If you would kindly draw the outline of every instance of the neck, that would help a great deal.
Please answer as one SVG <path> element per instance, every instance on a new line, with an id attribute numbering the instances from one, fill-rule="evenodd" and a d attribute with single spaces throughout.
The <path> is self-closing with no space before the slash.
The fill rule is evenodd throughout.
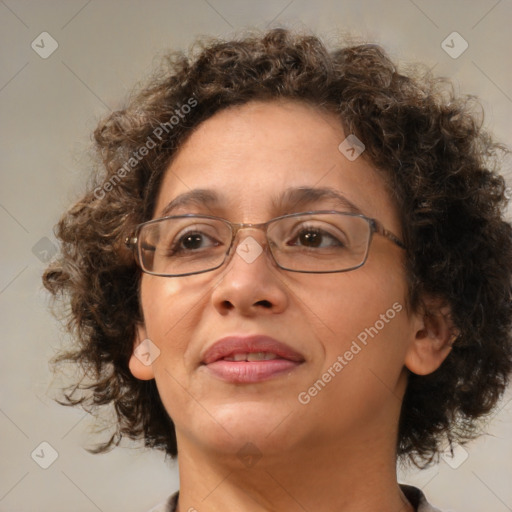
<path id="1" fill-rule="evenodd" d="M 192 442 L 184 436 L 178 435 L 180 479 L 180 492 L 178 512 L 224 512 L 229 509 L 247 512 L 292 512 L 318 510 L 333 512 L 373 512 L 377 510 L 384 512 L 413 512 L 413 508 L 402 493 L 397 483 L 394 442 L 386 442 L 378 435 L 369 436 L 364 431 L 352 442 L 337 446 L 322 439 L 310 440 L 299 448 L 276 454 L 261 453 L 254 447 L 246 446 L 247 456 L 234 455 L 227 457 L 224 452 L 210 452 Z M 251 459 L 251 450 L 257 455 Z"/>

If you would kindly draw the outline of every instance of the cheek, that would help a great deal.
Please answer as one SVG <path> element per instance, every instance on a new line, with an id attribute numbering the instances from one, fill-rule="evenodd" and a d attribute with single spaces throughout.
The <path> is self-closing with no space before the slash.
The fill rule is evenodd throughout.
<path id="1" fill-rule="evenodd" d="M 162 322 L 162 318 L 174 313 L 181 303 L 178 299 L 183 295 L 183 285 L 178 280 L 145 274 L 142 278 L 141 287 L 141 300 L 145 323 L 148 330 L 148 336 L 156 330 L 156 332 L 163 327 Z"/>
<path id="2" fill-rule="evenodd" d="M 182 389 L 189 387 L 188 377 L 184 364 L 184 358 L 191 334 L 197 321 L 198 303 L 199 294 L 193 285 L 185 278 L 175 279 L 145 274 L 142 278 L 141 285 L 141 300 L 147 337 L 158 347 L 159 354 L 152 364 L 154 376 L 158 391 L 166 410 L 171 417 L 179 416 L 179 411 L 186 411 L 188 406 Z"/>
<path id="3" fill-rule="evenodd" d="M 376 323 L 379 330 L 388 330 L 388 326 L 397 322 L 397 310 L 404 310 L 405 299 L 407 291 L 405 279 L 400 270 L 389 268 L 378 270 L 373 268 L 368 264 L 356 270 L 345 273 L 319 276 L 315 276 L 308 285 L 303 288 L 309 290 L 304 297 L 304 303 L 310 306 L 310 313 L 318 318 L 331 334 L 338 336 L 342 341 L 354 337 Z M 387 329 L 382 329 L 384 321 Z M 401 323 L 404 315 L 402 314 L 400 320 Z"/>
<path id="4" fill-rule="evenodd" d="M 325 414 L 326 409 L 330 411 L 332 421 L 337 424 L 347 421 L 373 421 L 375 415 L 384 414 L 384 404 L 395 406 L 396 397 L 401 395 L 405 383 L 404 362 L 409 332 L 409 322 L 405 307 L 405 282 L 402 276 L 383 273 L 363 272 L 361 267 L 361 272 L 348 273 L 318 288 L 318 293 L 312 293 L 307 302 L 312 305 L 325 326 L 318 340 L 323 345 L 324 353 L 320 366 L 316 369 L 314 382 L 322 381 L 314 388 L 307 388 L 315 395 L 313 409 L 319 414 Z M 328 383 L 324 388 L 322 382 Z"/>
<path id="5" fill-rule="evenodd" d="M 160 348 L 160 357 L 156 360 L 154 365 L 155 375 L 165 370 L 185 375 L 185 368 L 190 362 L 189 346 L 194 334 L 202 318 L 205 306 L 217 282 L 206 272 L 205 274 L 176 278 L 169 278 L 145 274 L 142 278 L 141 287 L 141 298 L 147 337 Z"/>
<path id="6" fill-rule="evenodd" d="M 183 330 L 189 327 L 188 317 L 193 316 L 194 308 L 197 304 L 197 297 L 194 298 L 187 287 L 184 279 L 176 279 L 157 276 L 144 275 L 141 284 L 141 298 L 147 337 L 157 345 L 163 355 L 167 356 L 180 351 L 183 346 Z"/>
<path id="7" fill-rule="evenodd" d="M 318 333 L 325 352 L 324 370 L 329 368 L 338 360 L 338 356 L 342 357 L 343 374 L 350 374 L 350 379 L 353 385 L 367 385 L 368 376 L 377 377 L 393 389 L 403 370 L 405 355 L 410 336 L 410 328 L 405 306 L 407 287 L 405 278 L 401 268 L 394 262 L 387 264 L 381 258 L 382 266 L 372 265 L 370 261 L 358 270 L 326 279 L 308 299 L 326 327 Z"/>

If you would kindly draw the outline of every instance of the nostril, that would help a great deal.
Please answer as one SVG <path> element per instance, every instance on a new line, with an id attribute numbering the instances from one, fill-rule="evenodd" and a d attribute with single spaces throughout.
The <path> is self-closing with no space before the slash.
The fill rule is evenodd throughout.
<path id="1" fill-rule="evenodd" d="M 257 305 L 261 305 L 266 308 L 271 308 L 272 306 L 272 304 L 267 300 L 261 300 L 256 303 Z"/>
<path id="2" fill-rule="evenodd" d="M 223 308 L 227 310 L 231 310 L 235 307 L 234 306 L 229 300 L 224 300 L 222 303 Z"/>

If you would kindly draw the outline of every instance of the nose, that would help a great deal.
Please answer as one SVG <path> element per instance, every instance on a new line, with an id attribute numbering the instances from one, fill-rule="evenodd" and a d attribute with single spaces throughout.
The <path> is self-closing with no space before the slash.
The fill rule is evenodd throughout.
<path id="1" fill-rule="evenodd" d="M 286 286 L 283 281 L 280 270 L 275 263 L 265 242 L 263 233 L 254 231 L 250 234 L 246 230 L 239 232 L 231 250 L 229 258 L 219 284 L 214 289 L 211 299 L 218 312 L 225 315 L 234 310 L 245 316 L 254 316 L 260 314 L 274 314 L 283 312 L 288 304 L 288 295 Z"/>

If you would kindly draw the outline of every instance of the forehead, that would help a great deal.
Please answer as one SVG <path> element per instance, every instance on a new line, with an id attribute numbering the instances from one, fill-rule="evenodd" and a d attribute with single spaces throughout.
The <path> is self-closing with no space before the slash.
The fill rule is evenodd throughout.
<path id="1" fill-rule="evenodd" d="M 392 227 L 399 228 L 395 207 L 391 200 L 384 177 L 363 156 L 351 161 L 339 150 L 339 146 L 347 137 L 337 116 L 306 104 L 293 101 L 252 102 L 221 111 L 199 125 L 179 150 L 165 174 L 157 199 L 155 217 L 161 216 L 169 202 L 178 196 L 198 189 L 214 191 L 218 198 L 215 213 L 242 222 L 258 222 L 268 220 L 281 195 L 284 200 L 292 188 L 321 188 L 336 191 L 348 199 L 367 216 L 378 218 Z M 187 211 L 197 211 L 197 202 Z M 326 201 L 319 194 L 319 201 Z"/>

